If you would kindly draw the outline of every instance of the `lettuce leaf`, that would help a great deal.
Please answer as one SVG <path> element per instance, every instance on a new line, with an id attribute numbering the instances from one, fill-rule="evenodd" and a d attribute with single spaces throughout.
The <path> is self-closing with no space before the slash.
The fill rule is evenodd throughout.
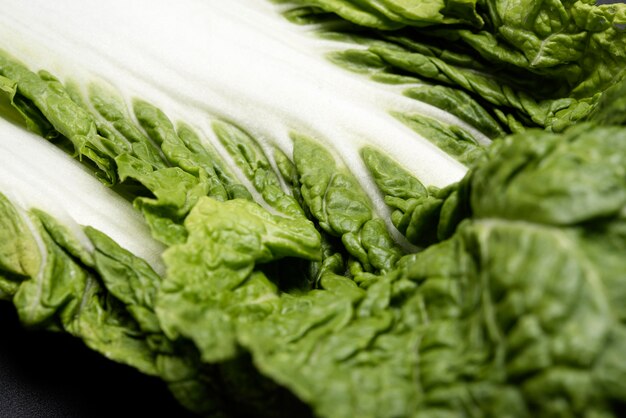
<path id="1" fill-rule="evenodd" d="M 617 416 L 626 399 L 624 349 L 623 271 L 626 135 L 624 123 L 624 8 L 580 2 L 470 2 L 334 1 L 281 1 L 279 6 L 241 0 L 226 6 L 213 2 L 167 9 L 186 19 L 199 41 L 191 43 L 199 61 L 188 60 L 184 30 L 161 37 L 151 21 L 165 4 L 141 10 L 141 37 L 129 32 L 127 46 L 94 29 L 72 54 L 81 25 L 123 21 L 135 11 L 113 8 L 94 21 L 99 6 L 77 20 L 67 8 L 68 25 L 52 31 L 55 42 L 37 44 L 39 32 L 20 29 L 20 20 L 40 21 L 29 5 L 8 9 L 9 52 L 0 52 L 0 115 L 4 170 L 0 167 L 0 298 L 14 304 L 23 325 L 69 333 L 104 355 L 162 380 L 185 408 L 205 416 L 451 417 Z M 241 77 L 242 63 L 257 60 L 257 83 Z M 202 32 L 205 23 L 193 17 L 207 18 L 214 31 Z M 241 32 L 231 39 L 223 23 Z M 149 33 L 162 42 L 155 52 Z M 111 214 L 93 216 L 99 206 Z M 86 210 L 73 209 L 80 200 Z"/>

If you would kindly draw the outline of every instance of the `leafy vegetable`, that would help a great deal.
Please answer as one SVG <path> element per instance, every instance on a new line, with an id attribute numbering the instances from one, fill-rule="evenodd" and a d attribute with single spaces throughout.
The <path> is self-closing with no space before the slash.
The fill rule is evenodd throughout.
<path id="1" fill-rule="evenodd" d="M 625 75 L 626 9 L 621 5 L 597 6 L 584 2 L 432 2 L 313 0 L 268 3 L 240 0 L 227 3 L 190 1 L 175 7 L 164 2 L 66 4 L 53 8 L 43 2 L 9 6 L 1 19 L 0 105 L 0 298 L 14 304 L 23 325 L 70 333 L 105 356 L 163 380 L 185 408 L 205 416 L 453 417 L 617 416 L 626 399 L 624 284 L 626 177 Z M 160 24 L 162 17 L 189 24 L 174 28 Z M 56 28 L 45 24 L 63 18 Z"/>

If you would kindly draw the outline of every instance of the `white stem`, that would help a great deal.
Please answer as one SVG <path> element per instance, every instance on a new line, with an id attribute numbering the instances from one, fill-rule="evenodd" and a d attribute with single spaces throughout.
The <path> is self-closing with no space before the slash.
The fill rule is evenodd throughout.
<path id="1" fill-rule="evenodd" d="M 389 212 L 359 156 L 359 150 L 365 145 L 373 146 L 385 152 L 427 185 L 442 187 L 460 179 L 467 170 L 463 165 L 391 116 L 391 111 L 421 114 L 475 131 L 454 116 L 437 108 L 400 95 L 393 86 L 376 83 L 337 67 L 323 58 L 329 44 L 318 39 L 309 30 L 287 22 L 278 12 L 277 6 L 263 0 L 183 0 L 175 2 L 163 0 L 106 1 L 94 0 L 32 0 L 5 4 L 0 18 L 0 46 L 32 67 L 46 69 L 62 77 L 69 77 L 85 83 L 97 78 L 106 79 L 128 98 L 138 96 L 160 107 L 170 117 L 179 118 L 195 126 L 204 126 L 209 115 L 235 122 L 255 137 L 267 151 L 273 143 L 290 156 L 293 147 L 288 132 L 296 131 L 315 138 L 324 144 L 359 178 L 380 216 L 388 221 Z"/>
<path id="2" fill-rule="evenodd" d="M 162 245 L 151 238 L 149 230 L 142 217 L 131 205 L 112 190 L 103 186 L 81 164 L 38 136 L 30 133 L 0 118 L 0 153 L 2 160 L 0 167 L 0 190 L 24 209 L 37 208 L 48 213 L 68 228 L 88 251 L 94 247 L 78 225 L 89 225 L 105 233 L 124 248 L 145 259 L 161 274 L 164 270 L 160 256 L 164 249 Z"/>

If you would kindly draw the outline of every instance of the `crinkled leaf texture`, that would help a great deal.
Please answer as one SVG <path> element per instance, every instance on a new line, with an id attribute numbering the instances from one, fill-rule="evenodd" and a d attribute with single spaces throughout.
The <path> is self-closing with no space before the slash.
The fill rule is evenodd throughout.
<path id="1" fill-rule="evenodd" d="M 217 43 L 200 30 L 198 42 L 176 44 L 185 31 L 161 32 L 166 28 L 141 19 L 141 28 L 162 42 L 157 48 L 124 25 L 129 42 L 115 43 L 106 31 L 90 30 L 80 50 L 94 59 L 80 62 L 65 49 L 77 32 L 56 32 L 48 61 L 41 58 L 42 44 L 20 51 L 19 23 L 31 7 L 11 8 L 2 22 L 28 64 L 0 51 L 1 113 L 11 120 L 0 132 L 30 145 L 19 124 L 82 160 L 83 167 L 60 181 L 105 201 L 116 195 L 112 220 L 99 222 L 76 210 L 67 217 L 41 201 L 22 198 L 43 190 L 38 179 L 58 180 L 53 170 L 37 170 L 40 159 L 52 166 L 71 157 L 41 140 L 26 150 L 4 138 L 0 207 L 0 298 L 13 302 L 24 325 L 68 332 L 108 357 L 163 380 L 184 407 L 206 416 L 436 417 L 619 416 L 626 399 L 625 263 L 626 135 L 624 124 L 624 7 L 572 2 L 307 0 L 283 3 L 283 15 L 326 38 L 323 42 L 304 31 L 289 31 L 273 6 L 241 0 L 225 6 L 215 1 L 170 10 L 188 21 L 191 29 L 236 27 L 242 38 L 224 37 Z M 184 59 L 189 46 L 207 45 L 224 60 Z M 116 3 L 92 25 L 115 21 L 129 5 Z M 241 75 L 241 57 L 252 57 L 261 83 Z M 76 192 L 49 198 L 70 211 Z M 352 76 L 320 59 L 320 51 L 329 52 L 330 61 L 361 74 Z M 89 22 L 89 12 L 79 18 L 64 9 L 71 27 Z M 112 189 L 79 181 L 89 171 Z M 267 77 L 272 65 L 291 63 L 280 77 Z M 126 235 L 113 227 L 127 216 L 133 213 Z M 124 238 L 136 233 L 147 248 L 127 250 L 136 240 Z M 49 62 L 67 81 L 38 68 Z M 127 47 L 135 42 L 148 52 L 144 55 Z M 130 60 L 117 66 L 109 53 Z M 159 82 L 139 82 L 130 72 Z M 159 7 L 140 10 L 154 18 Z M 21 35 L 42 41 L 35 30 Z M 239 39 L 250 43 L 242 54 Z M 386 84 L 373 85 L 363 74 Z"/>

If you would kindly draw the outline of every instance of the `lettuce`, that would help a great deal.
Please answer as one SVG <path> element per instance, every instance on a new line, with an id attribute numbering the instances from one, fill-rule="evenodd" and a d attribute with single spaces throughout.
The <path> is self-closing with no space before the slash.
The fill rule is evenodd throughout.
<path id="1" fill-rule="evenodd" d="M 626 400 L 624 350 L 623 273 L 626 135 L 623 94 L 626 89 L 626 7 L 582 2 L 529 2 L 281 1 L 274 4 L 241 0 L 225 3 L 188 1 L 176 6 L 161 2 L 63 3 L 63 7 L 34 2 L 7 7 L 2 17 L 0 63 L 0 298 L 14 305 L 23 325 L 68 333 L 109 358 L 162 380 L 183 407 L 204 416 L 450 417 L 455 416 L 616 416 Z"/>

